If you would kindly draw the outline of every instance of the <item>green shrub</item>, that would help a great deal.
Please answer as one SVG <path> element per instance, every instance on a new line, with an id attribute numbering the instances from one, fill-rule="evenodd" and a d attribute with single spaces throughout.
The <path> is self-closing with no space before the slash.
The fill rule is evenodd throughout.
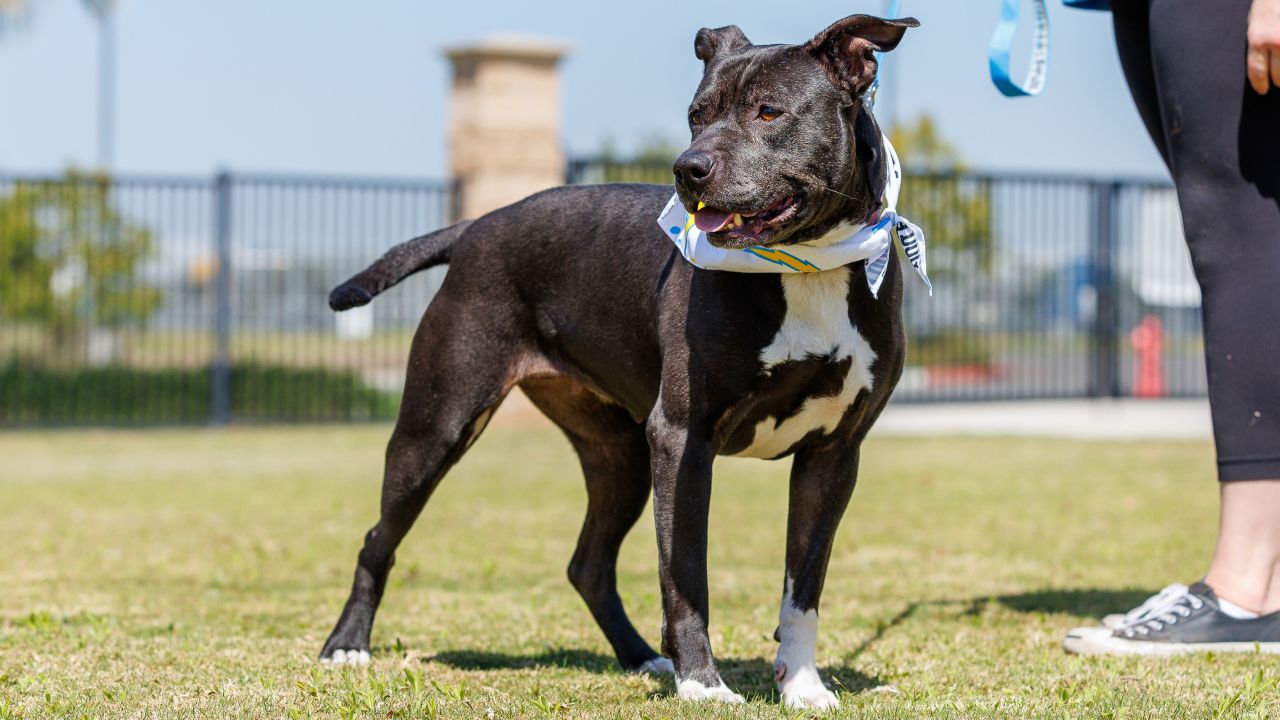
<path id="1" fill-rule="evenodd" d="M 138 369 L 119 366 L 67 369 L 42 368 L 19 362 L 0 366 L 0 426 L 198 423 L 208 421 L 211 415 L 211 372 L 208 368 Z M 234 421 L 311 421 L 393 419 L 398 407 L 398 397 L 366 386 L 355 372 L 245 364 L 232 367 L 230 409 Z"/>
<path id="2" fill-rule="evenodd" d="M 907 364 L 918 366 L 987 365 L 992 361 L 991 340 L 986 336 L 971 332 L 953 331 L 943 331 L 915 336 L 908 335 Z"/>

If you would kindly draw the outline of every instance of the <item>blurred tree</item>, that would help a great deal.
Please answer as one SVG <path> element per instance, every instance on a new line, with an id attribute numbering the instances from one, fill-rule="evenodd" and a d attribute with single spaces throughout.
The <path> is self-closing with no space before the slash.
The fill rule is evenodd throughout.
<path id="1" fill-rule="evenodd" d="M 21 183 L 8 195 L 0 198 L 0 318 L 37 323 L 50 329 L 58 350 L 65 351 L 71 343 L 84 341 L 85 331 L 95 326 L 115 329 L 144 321 L 161 303 L 160 291 L 138 280 L 137 267 L 151 254 L 153 243 L 150 231 L 127 222 L 110 203 L 110 182 L 106 177 L 69 171 L 61 181 Z"/>
<path id="2" fill-rule="evenodd" d="M 948 261 L 937 264 L 939 271 L 970 269 L 989 270 L 992 263 L 993 243 L 990 185 L 984 179 L 965 177 L 966 168 L 957 149 L 941 135 L 933 118 L 926 113 L 911 123 L 898 125 L 889 136 L 909 176 L 904 182 L 898 205 L 904 215 L 924 229 L 930 251 L 943 250 L 936 258 Z"/>
<path id="3" fill-rule="evenodd" d="M 651 133 L 641 138 L 632 151 L 624 155 L 619 149 L 616 140 L 610 136 L 605 138 L 596 154 L 589 162 L 595 172 L 587 176 L 594 182 L 640 182 L 660 184 L 672 184 L 671 166 L 674 160 L 684 149 L 683 145 L 657 133 Z"/>
<path id="4" fill-rule="evenodd" d="M 924 113 L 914 123 L 896 126 L 890 134 L 890 139 L 895 147 L 904 166 L 914 171 L 936 173 L 961 173 L 966 170 L 958 150 L 949 141 L 942 137 L 932 116 Z"/>
<path id="5" fill-rule="evenodd" d="M 651 133 L 643 138 L 637 146 L 633 156 L 635 162 L 660 166 L 668 170 L 670 166 L 684 150 L 688 143 L 679 141 L 658 133 Z"/>

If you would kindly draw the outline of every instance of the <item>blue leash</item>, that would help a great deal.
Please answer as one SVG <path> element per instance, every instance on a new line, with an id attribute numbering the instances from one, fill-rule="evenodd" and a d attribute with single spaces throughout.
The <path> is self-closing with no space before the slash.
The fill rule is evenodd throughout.
<path id="1" fill-rule="evenodd" d="M 1049 60 L 1049 26 L 1047 8 L 1044 0 L 1032 0 L 1036 24 L 1034 31 L 1031 59 L 1027 74 L 1022 84 L 1015 83 L 1009 76 L 1010 55 L 1020 17 L 1021 0 L 1002 0 L 1000 18 L 989 45 L 988 58 L 991 77 L 998 90 L 1007 97 L 1036 96 L 1043 90 L 1046 79 Z M 1106 10 L 1110 9 L 1110 0 L 1063 0 L 1066 6 L 1081 9 Z"/>
<path id="2" fill-rule="evenodd" d="M 1050 47 L 1048 13 L 1045 0 L 1032 0 L 1036 25 L 1034 31 L 1030 65 L 1021 85 L 1010 78 L 1009 67 L 1012 48 L 1020 19 L 1021 0 L 1001 0 L 1001 11 L 999 21 L 989 44 L 988 58 L 991 77 L 998 90 L 1007 97 L 1035 96 L 1041 93 L 1046 82 Z M 1110 10 L 1111 0 L 1063 0 L 1066 6 L 1079 9 Z M 880 86 L 880 64 L 882 53 L 876 53 L 877 65 L 876 76 L 867 94 L 867 101 L 870 107 L 874 108 L 877 92 Z M 899 15 L 900 0 L 892 0 L 887 13 L 888 17 L 895 18 Z"/>
<path id="3" fill-rule="evenodd" d="M 988 53 L 989 67 L 992 80 L 1000 92 L 1008 97 L 1035 96 L 1042 91 L 1046 80 L 1049 57 L 1049 29 L 1047 9 L 1044 0 L 1033 0 L 1036 23 L 1033 39 L 1032 56 L 1026 77 L 1021 85 L 1011 80 L 1009 73 L 1010 55 L 1019 20 L 1021 0 L 1002 0 L 1000 18 L 990 43 Z"/>

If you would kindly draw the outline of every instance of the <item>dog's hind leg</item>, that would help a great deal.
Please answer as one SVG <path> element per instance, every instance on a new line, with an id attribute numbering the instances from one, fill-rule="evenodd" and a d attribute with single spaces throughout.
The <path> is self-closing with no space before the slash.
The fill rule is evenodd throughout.
<path id="1" fill-rule="evenodd" d="M 366 534 L 358 559 L 352 590 L 337 623 L 320 654 L 321 661 L 363 663 L 369 661 L 370 633 L 396 550 L 447 470 L 458 460 L 477 437 L 510 386 L 515 344 L 512 333 L 503 332 L 491 316 L 482 320 L 468 312 L 464 302 L 451 302 L 444 288 L 425 314 L 413 342 L 399 417 L 387 448 L 379 520 Z"/>
<path id="2" fill-rule="evenodd" d="M 637 632 L 626 613 L 616 587 L 616 562 L 622 541 L 644 511 L 651 487 L 649 449 L 642 424 L 621 407 L 607 402 L 580 385 L 566 379 L 541 379 L 520 385 L 530 400 L 564 431 L 578 455 L 584 473 L 588 495 L 588 507 L 574 555 L 567 569 L 569 578 L 611 644 L 621 666 L 626 670 L 668 674 L 674 671 L 670 661 L 660 656 Z"/>

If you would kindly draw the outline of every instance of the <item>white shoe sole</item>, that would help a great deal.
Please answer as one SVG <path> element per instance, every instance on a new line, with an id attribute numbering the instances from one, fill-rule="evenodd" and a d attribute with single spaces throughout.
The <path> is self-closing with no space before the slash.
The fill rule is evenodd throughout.
<path id="1" fill-rule="evenodd" d="M 1074 629 L 1067 634 L 1063 646 L 1067 653 L 1083 655 L 1106 655 L 1110 656 L 1131 655 L 1164 657 L 1211 652 L 1218 653 L 1245 653 L 1280 654 L 1280 642 L 1224 642 L 1202 643 L 1174 643 L 1127 639 L 1114 636 L 1109 629 L 1094 626 Z"/>
<path id="2" fill-rule="evenodd" d="M 1106 628 L 1113 630 L 1122 627 L 1125 623 L 1126 619 L 1126 615 L 1122 614 L 1109 614 L 1102 618 L 1101 625 Z"/>

